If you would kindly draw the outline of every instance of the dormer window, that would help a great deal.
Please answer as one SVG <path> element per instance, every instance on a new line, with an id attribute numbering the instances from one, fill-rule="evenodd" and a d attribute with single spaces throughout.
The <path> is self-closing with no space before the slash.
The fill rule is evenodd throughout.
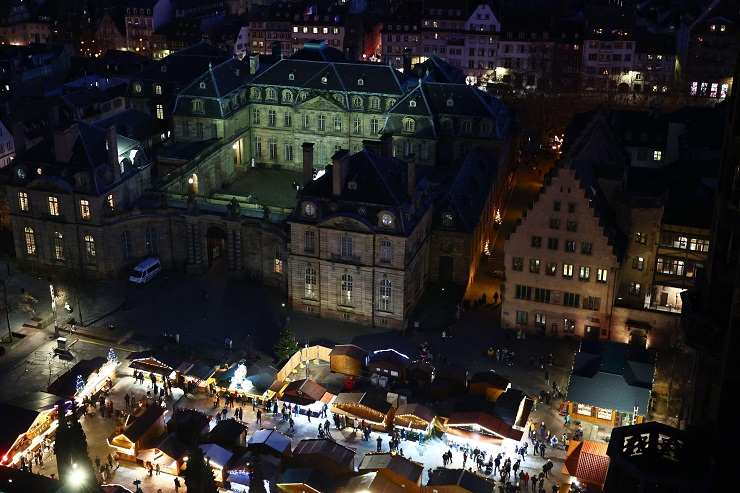
<path id="1" fill-rule="evenodd" d="M 310 217 L 314 217 L 316 213 L 316 206 L 314 203 L 310 202 L 306 202 L 303 207 L 303 209 L 304 215 Z"/>
<path id="2" fill-rule="evenodd" d="M 252 87 L 250 90 L 250 98 L 255 100 L 259 100 L 260 98 L 260 92 L 259 88 L 255 87 Z"/>
<path id="3" fill-rule="evenodd" d="M 445 212 L 442 216 L 442 222 L 444 226 L 451 226 L 453 222 L 453 216 L 451 212 Z"/>
<path id="4" fill-rule="evenodd" d="M 291 71 L 288 75 L 288 79 L 291 81 L 294 81 L 295 79 L 295 74 L 292 72 Z"/>
<path id="5" fill-rule="evenodd" d="M 292 103 L 293 101 L 293 96 L 292 92 L 288 90 L 284 90 L 282 94 L 282 99 L 284 103 Z"/>
<path id="6" fill-rule="evenodd" d="M 364 79 L 361 78 L 357 80 L 357 85 L 360 86 L 364 86 Z"/>
<path id="7" fill-rule="evenodd" d="M 325 76 L 322 76 L 321 79 L 321 83 L 323 84 L 327 84 L 328 80 L 329 79 Z"/>
<path id="8" fill-rule="evenodd" d="M 155 84 L 154 87 L 154 93 L 157 95 L 162 95 L 162 86 L 159 84 Z"/>
<path id="9" fill-rule="evenodd" d="M 199 114 L 203 114 L 204 112 L 204 104 L 203 100 L 198 99 L 194 99 L 193 101 L 192 99 L 192 109 L 193 113 Z"/>
<path id="10" fill-rule="evenodd" d="M 268 88 L 266 91 L 266 99 L 271 100 L 276 100 L 277 98 L 277 93 L 275 89 L 273 88 Z"/>
<path id="11" fill-rule="evenodd" d="M 414 108 L 418 105 L 416 105 L 416 101 L 414 100 L 410 100 L 409 102 L 409 106 L 410 108 Z"/>
<path id="12" fill-rule="evenodd" d="M 142 92 L 142 88 L 141 84 L 137 82 L 138 83 L 134 83 L 133 88 L 135 93 L 137 93 L 137 94 Z"/>
<path id="13" fill-rule="evenodd" d="M 371 97 L 369 101 L 370 109 L 375 110 L 379 110 L 380 108 L 380 98 L 379 98 L 375 96 Z"/>
<path id="14" fill-rule="evenodd" d="M 161 67 L 161 71 L 162 73 L 166 73 L 167 71 L 167 66 L 163 64 Z"/>
<path id="15" fill-rule="evenodd" d="M 357 96 L 353 96 L 352 99 L 352 107 L 356 109 L 362 109 L 363 105 L 363 102 L 361 97 Z"/>
<path id="16" fill-rule="evenodd" d="M 386 107 L 387 109 L 391 109 L 396 103 L 396 100 L 392 98 L 389 98 L 386 103 Z"/>
<path id="17" fill-rule="evenodd" d="M 453 107 L 454 105 L 454 101 L 451 97 L 447 99 L 446 104 L 447 107 Z"/>
<path id="18" fill-rule="evenodd" d="M 199 85 L 200 90 L 201 89 L 205 89 L 206 87 L 206 83 L 203 81 L 201 81 Z"/>
<path id="19" fill-rule="evenodd" d="M 411 118 L 405 118 L 403 121 L 403 131 L 407 133 L 414 133 L 415 131 L 415 120 Z"/>
<path id="20" fill-rule="evenodd" d="M 380 217 L 380 221 L 381 225 L 385 227 L 389 227 L 393 226 L 394 219 L 392 214 L 388 213 L 382 213 Z"/>

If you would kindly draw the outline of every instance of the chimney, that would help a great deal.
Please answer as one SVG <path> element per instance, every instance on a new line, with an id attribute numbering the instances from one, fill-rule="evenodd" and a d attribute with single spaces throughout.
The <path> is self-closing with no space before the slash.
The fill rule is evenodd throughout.
<path id="1" fill-rule="evenodd" d="M 53 134 L 54 144 L 54 151 L 55 157 L 58 162 L 68 163 L 71 159 L 75 141 L 78 134 L 78 130 L 76 125 L 73 125 L 65 129 L 56 129 Z"/>
<path id="2" fill-rule="evenodd" d="M 334 196 L 339 197 L 342 191 L 347 173 L 347 159 L 349 152 L 345 149 L 340 149 L 331 157 L 332 165 L 332 192 Z"/>
<path id="3" fill-rule="evenodd" d="M 282 54 L 281 43 L 280 41 L 273 41 L 271 44 L 271 52 L 273 56 L 277 57 L 282 58 Z"/>
<path id="4" fill-rule="evenodd" d="M 26 148 L 26 141 L 25 130 L 23 125 L 20 121 L 16 121 L 12 126 L 12 134 L 14 142 L 15 153 L 16 159 L 21 158 L 25 152 Z"/>
<path id="5" fill-rule="evenodd" d="M 107 128 L 106 133 L 106 146 L 108 157 L 108 163 L 112 166 L 113 170 L 114 182 L 118 182 L 121 178 L 121 167 L 118 160 L 117 134 L 115 125 Z"/>
<path id="6" fill-rule="evenodd" d="M 406 47 L 403 51 L 403 69 L 404 77 L 411 73 L 412 67 L 412 56 L 410 48 Z"/>
<path id="7" fill-rule="evenodd" d="M 303 184 L 304 186 L 309 183 L 313 180 L 313 160 L 314 144 L 309 142 L 305 142 L 302 144 L 303 160 Z"/>
<path id="8" fill-rule="evenodd" d="M 381 148 L 381 155 L 384 157 L 389 158 L 393 157 L 393 140 L 392 135 L 388 133 L 384 133 L 380 138 Z"/>
<path id="9" fill-rule="evenodd" d="M 409 197 L 412 203 L 413 203 L 415 199 L 416 189 L 416 172 L 415 168 L 416 166 L 413 158 L 408 161 L 407 166 L 407 188 Z"/>

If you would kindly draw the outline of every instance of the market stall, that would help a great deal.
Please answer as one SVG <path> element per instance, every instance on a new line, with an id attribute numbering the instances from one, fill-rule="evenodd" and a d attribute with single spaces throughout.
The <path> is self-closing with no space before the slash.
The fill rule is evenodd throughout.
<path id="1" fill-rule="evenodd" d="M 118 364 L 117 359 L 109 360 L 103 357 L 98 357 L 90 359 L 81 360 L 51 383 L 47 389 L 49 393 L 73 400 L 80 404 L 84 399 L 92 397 L 104 388 L 112 386 L 112 380 L 115 375 L 115 371 Z"/>
<path id="2" fill-rule="evenodd" d="M 585 483 L 600 490 L 604 486 L 610 463 L 610 458 L 607 454 L 608 444 L 600 442 L 571 440 L 567 452 L 561 472 L 563 474 L 572 478 L 570 482 L 572 483 L 574 478 L 578 483 Z"/>
<path id="3" fill-rule="evenodd" d="M 365 424 L 376 430 L 386 430 L 389 424 L 393 420 L 394 409 L 393 405 L 384 400 L 382 396 L 368 393 L 339 393 L 333 403 L 332 412 L 357 421 L 365 421 Z"/>
<path id="4" fill-rule="evenodd" d="M 0 452 L 2 456 L 1 464 L 5 465 L 18 464 L 21 458 L 38 450 L 42 445 L 45 439 L 53 437 L 57 427 L 58 403 L 63 400 L 59 396 L 42 392 L 34 392 L 14 399 L 12 403 L 0 403 L 0 414 L 3 418 L 4 423 L 0 430 Z"/>
<path id="5" fill-rule="evenodd" d="M 427 407 L 420 404 L 402 404 L 395 412 L 393 420 L 394 426 L 423 433 L 428 433 L 432 428 L 435 417 L 435 413 Z"/>
<path id="6" fill-rule="evenodd" d="M 229 368 L 217 370 L 211 377 L 218 392 L 226 392 L 253 400 L 265 402 L 271 400 L 275 395 L 276 391 L 271 387 L 275 379 L 274 369 L 266 367 L 253 366 L 248 369 L 244 363 L 240 363 L 229 366 Z"/>
<path id="7" fill-rule="evenodd" d="M 142 449 L 150 448 L 157 439 L 164 434 L 165 430 L 164 416 L 167 411 L 165 408 L 155 404 L 151 404 L 147 407 L 142 407 L 137 415 L 132 414 L 128 416 L 122 430 L 114 432 L 112 436 L 108 438 L 108 443 L 117 453 L 118 459 L 133 461 L 137 461 L 137 455 Z"/>
<path id="8" fill-rule="evenodd" d="M 215 480 L 220 485 L 224 484 L 228 470 L 229 464 L 234 455 L 233 452 L 213 443 L 206 443 L 199 446 L 205 456 L 208 463 L 212 468 Z"/>
<path id="9" fill-rule="evenodd" d="M 179 475 L 187 453 L 187 447 L 181 442 L 180 442 L 174 434 L 168 434 L 154 447 L 141 450 L 136 457 L 139 461 L 145 464 L 150 462 L 155 468 L 158 464 L 161 471 L 174 475 Z"/>
<path id="10" fill-rule="evenodd" d="M 331 372 L 352 376 L 358 376 L 362 375 L 366 358 L 368 353 L 363 349 L 358 346 L 350 344 L 338 345 L 333 348 L 329 355 Z"/>
<path id="11" fill-rule="evenodd" d="M 276 430 L 270 429 L 262 429 L 256 431 L 249 439 L 247 447 L 251 451 L 261 454 L 266 454 L 278 457 L 282 460 L 291 456 L 291 447 L 292 443 L 290 438 Z"/>
<path id="12" fill-rule="evenodd" d="M 301 412 L 312 412 L 314 416 L 318 416 L 321 412 L 324 406 L 330 404 L 335 396 L 327 391 L 324 387 L 320 385 L 311 379 L 301 379 L 285 384 L 278 394 L 278 399 L 283 401 L 301 406 Z"/>

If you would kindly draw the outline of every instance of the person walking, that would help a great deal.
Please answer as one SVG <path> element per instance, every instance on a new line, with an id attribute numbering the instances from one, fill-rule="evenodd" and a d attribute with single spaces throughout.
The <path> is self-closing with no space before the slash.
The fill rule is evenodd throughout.
<path id="1" fill-rule="evenodd" d="M 382 442 L 382 438 L 379 436 L 376 441 L 377 443 L 376 451 L 379 452 L 381 452 Z"/>
<path id="2" fill-rule="evenodd" d="M 262 413 L 260 409 L 258 409 L 256 413 L 256 422 L 258 426 L 261 426 L 262 422 Z"/>
<path id="3" fill-rule="evenodd" d="M 160 474 L 160 465 L 158 462 L 155 467 L 155 473 L 158 477 Z"/>
<path id="4" fill-rule="evenodd" d="M 174 483 L 175 493 L 179 493 L 179 489 L 181 486 L 178 476 L 174 478 Z"/>

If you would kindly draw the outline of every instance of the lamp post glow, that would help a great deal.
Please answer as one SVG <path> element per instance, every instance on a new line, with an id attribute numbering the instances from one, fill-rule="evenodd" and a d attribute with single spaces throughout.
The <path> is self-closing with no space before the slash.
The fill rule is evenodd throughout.
<path id="1" fill-rule="evenodd" d="M 86 472 L 82 468 L 78 467 L 78 463 L 73 463 L 72 468 L 69 473 L 66 480 L 70 487 L 74 489 L 80 489 L 84 484 L 86 482 L 87 476 Z"/>
<path id="2" fill-rule="evenodd" d="M 54 285 L 50 283 L 49 285 L 51 300 L 51 307 L 53 318 L 55 335 L 58 334 L 57 310 L 55 293 L 54 289 Z"/>

